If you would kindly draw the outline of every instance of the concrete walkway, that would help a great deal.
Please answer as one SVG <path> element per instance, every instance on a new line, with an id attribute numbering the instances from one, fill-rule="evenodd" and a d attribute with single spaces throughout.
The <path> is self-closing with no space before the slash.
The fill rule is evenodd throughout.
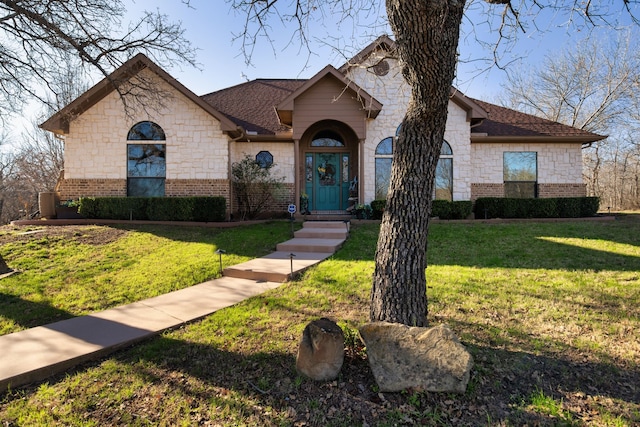
<path id="1" fill-rule="evenodd" d="M 42 380 L 86 361 L 98 358 L 169 329 L 197 320 L 219 310 L 276 287 L 307 268 L 331 256 L 343 243 L 348 235 L 349 222 L 307 221 L 292 239 L 277 246 L 277 251 L 264 257 L 224 269 L 222 278 L 213 280 L 187 288 L 149 299 L 85 316 L 78 317 L 6 335 L 0 337 L 0 391 Z"/>

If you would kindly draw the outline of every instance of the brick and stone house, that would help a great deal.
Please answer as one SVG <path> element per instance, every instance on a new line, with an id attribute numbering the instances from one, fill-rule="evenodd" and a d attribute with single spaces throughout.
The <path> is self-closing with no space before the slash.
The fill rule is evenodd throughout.
<path id="1" fill-rule="evenodd" d="M 284 178 L 285 191 L 274 210 L 283 210 L 306 194 L 312 211 L 325 212 L 344 211 L 356 202 L 365 203 L 384 198 L 387 190 L 395 138 L 410 94 L 392 54 L 394 42 L 384 35 L 339 69 L 329 65 L 309 79 L 258 79 L 199 97 L 142 54 L 131 59 L 105 79 L 43 123 L 41 127 L 62 136 L 65 141 L 65 168 L 58 184 L 59 198 L 66 200 L 89 196 L 225 196 L 231 213 L 234 207 L 230 176 L 231 165 L 248 155 L 265 164 L 273 162 L 272 175 Z M 447 125 L 439 162 L 434 197 L 452 200 L 472 200 L 485 196 L 510 197 L 563 197 L 586 196 L 586 190 L 582 178 L 582 146 L 605 137 L 467 97 L 452 87 Z M 162 102 L 126 111 L 112 82 L 128 80 L 136 87 L 136 79 L 156 81 L 163 94 Z"/>

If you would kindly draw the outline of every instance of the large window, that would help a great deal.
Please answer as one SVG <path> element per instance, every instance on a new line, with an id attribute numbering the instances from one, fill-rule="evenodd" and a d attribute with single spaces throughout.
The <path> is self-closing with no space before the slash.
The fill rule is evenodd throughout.
<path id="1" fill-rule="evenodd" d="M 385 199 L 389 188 L 393 150 L 393 146 L 394 138 L 388 137 L 381 141 L 376 148 L 375 153 L 375 199 Z"/>
<path id="2" fill-rule="evenodd" d="M 537 152 L 504 152 L 503 157 L 503 171 L 504 179 L 505 197 L 516 198 L 533 198 L 537 197 Z"/>
<path id="3" fill-rule="evenodd" d="M 389 188 L 391 171 L 391 167 L 394 149 L 395 138 L 389 137 L 382 140 L 377 146 L 375 152 L 375 199 L 385 199 Z M 437 164 L 436 171 L 434 198 L 439 199 L 452 200 L 453 190 L 453 155 L 451 147 L 446 141 L 443 141 L 440 157 Z M 397 132 L 401 129 L 399 126 Z"/>
<path id="4" fill-rule="evenodd" d="M 453 193 L 453 155 L 451 147 L 446 141 L 443 141 L 439 160 L 438 161 L 436 169 L 435 186 L 435 191 L 434 198 L 452 201 Z"/>
<path id="5" fill-rule="evenodd" d="M 161 197 L 165 195 L 166 164 L 166 144 L 148 142 L 150 143 L 127 144 L 127 195 L 133 197 Z M 165 134 L 161 127 L 152 122 L 144 121 L 133 126 L 126 137 L 130 141 L 165 141 Z"/>

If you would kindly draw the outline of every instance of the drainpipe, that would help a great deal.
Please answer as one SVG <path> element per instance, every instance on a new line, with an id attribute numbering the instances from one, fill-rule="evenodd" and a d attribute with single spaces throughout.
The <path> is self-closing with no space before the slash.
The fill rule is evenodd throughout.
<path id="1" fill-rule="evenodd" d="M 304 173 L 301 175 L 300 170 L 300 160 L 299 143 L 299 139 L 294 139 L 294 199 L 293 204 L 299 205 L 299 203 L 301 192 L 301 176 L 302 176 L 304 180 Z M 300 206 L 298 206 L 298 211 L 300 211 Z"/>
<path id="2" fill-rule="evenodd" d="M 363 198 L 364 194 L 363 190 L 365 185 L 364 172 L 364 148 L 365 138 L 359 140 L 358 148 L 359 156 L 359 160 L 358 183 L 358 197 L 357 204 L 365 203 Z"/>

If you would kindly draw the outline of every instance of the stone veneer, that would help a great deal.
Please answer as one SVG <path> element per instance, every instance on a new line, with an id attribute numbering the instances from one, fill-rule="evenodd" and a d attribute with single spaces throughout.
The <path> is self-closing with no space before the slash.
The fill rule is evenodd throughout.
<path id="1" fill-rule="evenodd" d="M 228 180 L 229 157 L 227 137 L 221 130 L 219 121 L 156 75 L 147 70 L 143 72 L 146 79 L 157 79 L 164 96 L 163 104 L 152 104 L 126 114 L 121 101 L 115 91 L 109 94 L 78 117 L 71 121 L 69 133 L 65 137 L 65 175 L 66 179 L 103 180 L 127 180 L 127 143 L 145 143 L 145 141 L 127 141 L 127 135 L 132 126 L 138 122 L 150 120 L 156 123 L 163 129 L 166 136 L 166 141 L 153 141 L 153 143 L 166 144 L 166 180 Z"/>
<path id="2" fill-rule="evenodd" d="M 375 151 L 379 142 L 388 137 L 394 137 L 397 129 L 404 117 L 409 100 L 410 90 L 401 74 L 401 69 L 397 60 L 386 58 L 390 66 L 389 74 L 381 77 L 374 74 L 366 67 L 382 59 L 373 55 L 368 62 L 362 66 L 354 68 L 348 73 L 348 77 L 378 100 L 385 106 L 375 120 L 369 120 L 367 127 L 367 135 L 363 150 L 364 157 L 363 190 L 362 194 L 364 203 L 369 203 L 375 198 Z M 469 166 L 471 162 L 470 135 L 470 124 L 466 118 L 466 112 L 451 100 L 448 107 L 448 116 L 445 133 L 445 139 L 451 147 L 453 152 L 453 200 L 470 200 L 470 185 L 473 174 Z"/>

